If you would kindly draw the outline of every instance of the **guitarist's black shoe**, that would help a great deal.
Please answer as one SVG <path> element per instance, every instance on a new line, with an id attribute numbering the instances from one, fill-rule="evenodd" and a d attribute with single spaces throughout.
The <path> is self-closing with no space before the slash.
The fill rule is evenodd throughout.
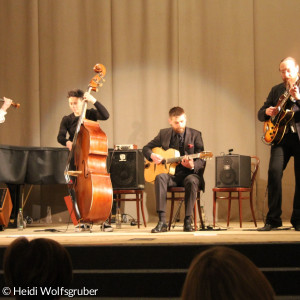
<path id="1" fill-rule="evenodd" d="M 258 230 L 256 231 L 270 231 L 279 227 L 281 226 L 275 226 L 271 224 L 266 223 L 264 227 L 256 229 Z"/>
<path id="2" fill-rule="evenodd" d="M 183 231 L 187 232 L 191 232 L 195 230 L 194 229 L 191 224 L 192 222 L 190 217 L 186 217 L 184 220 L 184 226 Z"/>
<path id="3" fill-rule="evenodd" d="M 166 232 L 168 227 L 167 228 L 167 224 L 160 221 L 159 221 L 156 227 L 151 230 L 151 233 L 153 233 Z"/>

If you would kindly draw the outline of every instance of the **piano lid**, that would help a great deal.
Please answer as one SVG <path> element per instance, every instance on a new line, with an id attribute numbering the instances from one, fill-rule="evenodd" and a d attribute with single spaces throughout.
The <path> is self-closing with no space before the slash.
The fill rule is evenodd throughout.
<path id="1" fill-rule="evenodd" d="M 0 182 L 15 184 L 34 184 L 38 185 L 47 184 L 66 184 L 64 174 L 64 170 L 66 165 L 69 152 L 68 148 L 44 147 L 24 147 L 5 145 L 0 145 Z"/>

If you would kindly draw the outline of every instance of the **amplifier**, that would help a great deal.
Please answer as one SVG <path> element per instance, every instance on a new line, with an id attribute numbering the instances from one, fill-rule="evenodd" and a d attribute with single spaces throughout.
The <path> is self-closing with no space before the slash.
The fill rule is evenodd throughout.
<path id="1" fill-rule="evenodd" d="M 141 150 L 125 150 L 113 151 L 109 150 L 108 160 L 107 162 L 108 172 L 110 173 L 113 189 L 144 189 L 144 157 Z"/>

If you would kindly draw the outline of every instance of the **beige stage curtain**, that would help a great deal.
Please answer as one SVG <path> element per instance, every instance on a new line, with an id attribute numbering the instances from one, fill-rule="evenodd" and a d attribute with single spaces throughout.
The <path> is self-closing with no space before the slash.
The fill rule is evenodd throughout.
<path id="1" fill-rule="evenodd" d="M 92 69 L 96 63 L 103 63 L 107 68 L 106 82 L 95 96 L 106 106 L 111 115 L 110 120 L 99 123 L 108 136 L 110 148 L 116 144 L 136 144 L 140 148 L 156 135 L 160 128 L 168 127 L 168 110 L 173 106 L 181 106 L 186 110 L 189 126 L 202 131 L 205 149 L 213 152 L 215 156 L 225 154 L 233 147 L 235 153 L 245 155 L 258 155 L 261 159 L 261 168 L 257 180 L 256 211 L 259 220 L 266 212 L 266 200 L 265 195 L 269 150 L 260 140 L 262 125 L 256 118 L 257 111 L 264 101 L 271 87 L 281 81 L 278 72 L 278 61 L 289 54 L 300 59 L 297 51 L 300 42 L 297 38 L 297 9 L 300 5 L 298 0 L 89 0 L 0 0 L 0 95 L 10 97 L 21 103 L 20 110 L 10 109 L 5 122 L 0 129 L 1 144 L 24 146 L 44 146 L 59 147 L 56 138 L 61 117 L 69 113 L 66 95 L 67 91 L 74 88 L 86 89 L 89 82 L 95 74 Z M 208 161 L 205 173 L 206 191 L 203 197 L 207 222 L 212 223 L 212 196 L 211 189 L 215 183 L 215 160 Z M 289 167 L 283 179 L 286 185 L 283 210 L 285 219 L 290 217 L 293 191 L 293 169 Z M 146 184 L 146 212 L 149 220 L 156 220 L 153 186 Z M 218 219 L 226 219 L 226 207 L 225 203 L 218 208 Z M 243 206 L 245 222 L 251 220 L 248 202 Z M 237 221 L 237 205 L 232 207 L 232 217 Z M 282 16 L 282 9 L 289 14 L 285 20 Z M 132 215 L 136 209 L 126 204 Z M 62 200 L 47 199 L 45 203 Z"/>

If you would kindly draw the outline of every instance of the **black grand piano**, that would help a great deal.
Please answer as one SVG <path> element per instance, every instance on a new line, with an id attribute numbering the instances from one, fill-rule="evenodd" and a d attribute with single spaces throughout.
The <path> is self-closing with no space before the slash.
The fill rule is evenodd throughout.
<path id="1" fill-rule="evenodd" d="M 6 184 L 10 191 L 13 204 L 13 208 L 12 217 L 16 218 L 17 213 L 21 199 L 21 187 L 26 184 L 31 185 L 65 184 L 66 182 L 64 175 L 64 171 L 67 163 L 67 159 L 70 151 L 66 148 L 46 147 L 24 147 L 4 145 L 0 145 L 0 182 Z"/>

